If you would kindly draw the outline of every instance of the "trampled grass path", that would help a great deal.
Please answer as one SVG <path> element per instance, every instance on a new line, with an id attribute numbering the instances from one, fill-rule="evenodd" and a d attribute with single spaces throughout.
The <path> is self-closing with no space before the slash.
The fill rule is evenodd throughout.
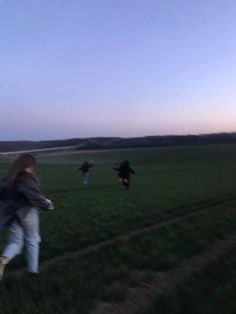
<path id="1" fill-rule="evenodd" d="M 223 240 L 216 240 L 212 246 L 205 252 L 182 262 L 177 268 L 169 271 L 160 273 L 156 272 L 152 272 L 153 279 L 147 283 L 147 280 L 139 282 L 139 288 L 129 288 L 128 291 L 125 302 L 115 303 L 107 303 L 98 301 L 96 308 L 89 314 L 133 314 L 140 313 L 150 307 L 157 298 L 166 294 L 180 284 L 187 280 L 190 275 L 195 272 L 201 270 L 212 262 L 216 260 L 231 249 L 236 249 L 236 233 L 235 233 Z"/>
<path id="2" fill-rule="evenodd" d="M 200 215 L 205 212 L 216 210 L 219 205 L 222 205 L 222 203 L 218 203 L 214 206 L 213 204 L 206 206 L 202 208 L 194 209 L 176 217 L 171 218 L 155 224 L 129 232 L 129 233 L 118 236 L 111 239 L 100 242 L 80 250 L 69 252 L 65 254 L 55 257 L 47 261 L 44 261 L 40 266 L 40 270 L 41 272 L 49 268 L 55 264 L 61 263 L 78 258 L 90 255 L 100 250 L 105 249 L 116 244 L 127 242 L 132 239 L 136 237 L 156 231 L 160 229 L 182 221 L 189 218 Z M 8 273 L 6 277 L 19 277 L 25 273 L 25 268 L 19 269 Z"/>

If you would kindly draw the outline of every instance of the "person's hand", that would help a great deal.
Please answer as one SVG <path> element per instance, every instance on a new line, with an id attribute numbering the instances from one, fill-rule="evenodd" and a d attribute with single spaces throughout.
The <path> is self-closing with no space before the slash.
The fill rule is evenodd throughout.
<path id="1" fill-rule="evenodd" d="M 54 210 L 54 205 L 52 201 L 48 199 L 47 200 L 49 206 L 48 207 L 49 210 Z"/>

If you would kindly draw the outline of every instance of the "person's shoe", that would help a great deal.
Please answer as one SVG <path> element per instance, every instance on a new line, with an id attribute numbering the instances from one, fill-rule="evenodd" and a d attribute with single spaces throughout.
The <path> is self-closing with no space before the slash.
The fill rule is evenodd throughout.
<path id="1" fill-rule="evenodd" d="M 39 273 L 33 272 L 28 272 L 28 276 L 31 278 L 39 278 Z"/>
<path id="2" fill-rule="evenodd" d="M 3 279 L 5 267 L 7 263 L 6 262 L 6 258 L 2 257 L 0 257 L 0 281 Z"/>

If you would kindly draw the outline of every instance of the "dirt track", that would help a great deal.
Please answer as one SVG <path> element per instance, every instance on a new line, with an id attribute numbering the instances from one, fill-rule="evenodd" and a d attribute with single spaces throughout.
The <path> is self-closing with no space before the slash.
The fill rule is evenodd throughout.
<path id="1" fill-rule="evenodd" d="M 158 297 L 167 293 L 177 285 L 184 281 L 194 272 L 203 268 L 229 250 L 236 247 L 236 233 L 235 233 L 224 240 L 216 240 L 209 250 L 182 263 L 180 266 L 173 270 L 164 273 L 152 273 L 153 278 L 148 284 L 146 280 L 142 283 L 140 281 L 140 288 L 130 288 L 125 302 L 115 304 L 110 303 L 98 302 L 95 310 L 92 311 L 91 314 L 134 314 L 149 307 Z"/>

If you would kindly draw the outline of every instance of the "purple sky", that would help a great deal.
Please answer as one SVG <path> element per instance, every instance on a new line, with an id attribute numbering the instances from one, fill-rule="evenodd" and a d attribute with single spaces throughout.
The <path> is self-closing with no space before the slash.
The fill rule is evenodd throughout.
<path id="1" fill-rule="evenodd" d="M 139 136 L 146 135 L 202 133 L 228 131 L 236 131 L 236 0 L 230 0 L 55 0 L 0 0 L 0 103 L 1 107 L 0 140 L 41 139 L 100 136 Z"/>

